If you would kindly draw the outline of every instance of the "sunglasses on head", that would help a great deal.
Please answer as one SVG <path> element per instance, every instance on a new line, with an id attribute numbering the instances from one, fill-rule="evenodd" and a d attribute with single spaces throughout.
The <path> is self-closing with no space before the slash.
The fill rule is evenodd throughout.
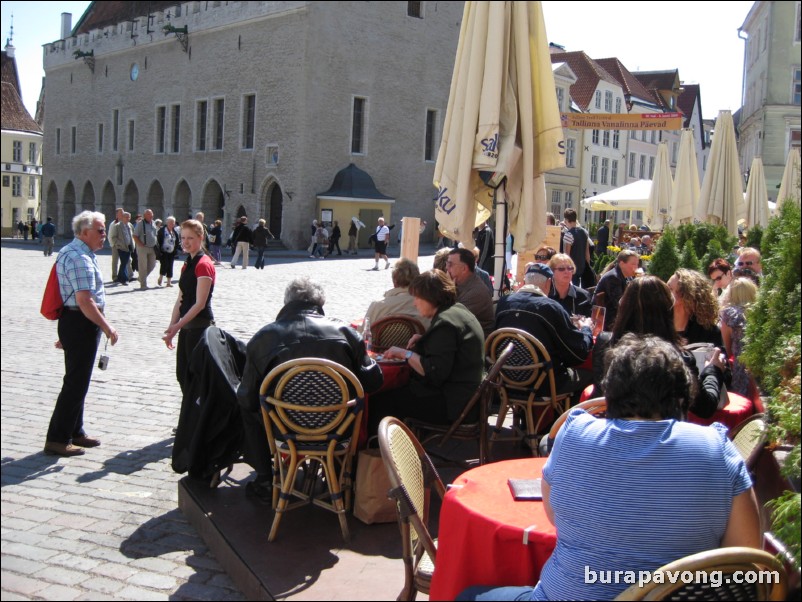
<path id="1" fill-rule="evenodd" d="M 548 255 L 535 255 L 535 259 L 538 260 L 542 261 L 547 260 L 549 259 Z"/>

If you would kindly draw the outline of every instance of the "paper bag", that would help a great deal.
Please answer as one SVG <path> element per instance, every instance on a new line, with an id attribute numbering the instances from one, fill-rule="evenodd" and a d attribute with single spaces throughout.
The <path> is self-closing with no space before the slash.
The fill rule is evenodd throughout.
<path id="1" fill-rule="evenodd" d="M 353 513 L 355 517 L 367 524 L 395 522 L 397 519 L 396 502 L 386 496 L 391 487 L 387 472 L 382 460 L 379 449 L 366 449 L 358 453 Z"/>

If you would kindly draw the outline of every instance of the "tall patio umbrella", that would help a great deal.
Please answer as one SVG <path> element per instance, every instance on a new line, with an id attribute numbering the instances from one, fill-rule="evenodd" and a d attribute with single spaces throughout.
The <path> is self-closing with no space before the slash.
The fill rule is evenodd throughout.
<path id="1" fill-rule="evenodd" d="M 669 206 L 670 222 L 675 226 L 681 223 L 689 223 L 693 221 L 695 211 L 699 201 L 700 193 L 700 185 L 695 147 L 692 129 L 682 129 L 673 189 Z"/>
<path id="2" fill-rule="evenodd" d="M 777 210 L 786 200 L 791 199 L 799 208 L 800 204 L 800 174 L 802 171 L 800 168 L 800 153 L 798 148 L 792 148 L 788 155 L 777 199 Z"/>
<path id="3" fill-rule="evenodd" d="M 746 213 L 746 223 L 747 227 L 759 226 L 764 229 L 767 226 L 769 218 L 769 213 L 768 196 L 766 184 L 765 174 L 762 161 L 759 157 L 754 157 L 749 174 L 749 178 L 745 195 Z"/>
<path id="4" fill-rule="evenodd" d="M 668 218 L 668 211 L 673 189 L 673 181 L 669 162 L 667 142 L 663 141 L 658 146 L 655 169 L 652 178 L 652 185 L 649 197 L 649 201 L 644 216 L 650 227 L 662 229 Z"/>
<path id="5" fill-rule="evenodd" d="M 544 239 L 546 206 L 544 172 L 564 166 L 564 158 L 559 149 L 563 139 L 551 63 L 540 2 L 507 2 L 467 1 L 465 5 L 441 143 L 433 179 L 438 192 L 435 214 L 443 234 L 473 247 L 472 230 L 490 216 L 496 201 L 496 284 L 501 287 L 506 221 L 519 249 L 532 249 Z"/>
<path id="6" fill-rule="evenodd" d="M 696 216 L 700 221 L 724 225 L 731 235 L 738 235 L 738 220 L 745 217 L 742 178 L 739 163 L 732 115 L 730 111 L 720 111 L 716 122 L 709 160 L 700 195 L 700 200 Z"/>

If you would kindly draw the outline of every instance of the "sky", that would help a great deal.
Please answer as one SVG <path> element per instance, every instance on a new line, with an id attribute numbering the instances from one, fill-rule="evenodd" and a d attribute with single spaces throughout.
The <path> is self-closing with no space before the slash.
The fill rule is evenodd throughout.
<path id="1" fill-rule="evenodd" d="M 753 1 L 701 2 L 572 2 L 543 0 L 543 7 L 548 41 L 564 46 L 569 51 L 584 51 L 592 58 L 616 57 L 631 71 L 678 70 L 681 81 L 700 84 L 703 116 L 712 120 L 722 108 L 735 111 L 740 108 L 744 45 L 737 32 L 753 5 Z M 32 2 L 3 0 L 1 30 L 4 47 L 9 34 L 12 12 L 14 31 L 13 39 L 25 106 L 34 115 L 44 73 L 42 67 L 42 45 L 60 39 L 60 13 L 71 12 L 73 26 L 91 2 L 38 1 Z"/>

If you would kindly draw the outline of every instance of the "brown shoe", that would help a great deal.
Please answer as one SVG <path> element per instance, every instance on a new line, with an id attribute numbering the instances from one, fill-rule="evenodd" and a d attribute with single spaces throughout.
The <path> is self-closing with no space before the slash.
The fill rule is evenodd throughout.
<path id="1" fill-rule="evenodd" d="M 83 455 L 85 450 L 72 444 L 56 442 L 46 442 L 44 449 L 45 454 L 69 457 Z"/>
<path id="2" fill-rule="evenodd" d="M 99 439 L 89 437 L 85 435 L 78 437 L 73 437 L 72 442 L 73 446 L 78 446 L 84 448 L 90 448 L 97 447 L 101 445 L 101 443 Z"/>

